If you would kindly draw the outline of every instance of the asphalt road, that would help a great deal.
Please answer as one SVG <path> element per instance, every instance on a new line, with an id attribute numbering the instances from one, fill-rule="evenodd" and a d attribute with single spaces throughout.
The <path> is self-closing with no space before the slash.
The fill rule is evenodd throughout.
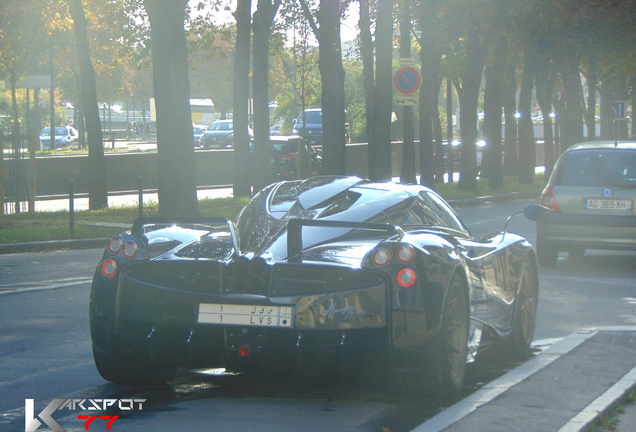
<path id="1" fill-rule="evenodd" d="M 112 430 L 129 431 L 154 430 L 183 430 L 186 423 L 189 430 L 320 431 L 407 431 L 442 408 L 433 401 L 418 400 L 384 393 L 373 381 L 330 379 L 254 383 L 240 378 L 216 376 L 210 371 L 180 371 L 172 385 L 159 388 L 114 385 L 102 380 L 93 365 L 87 319 L 87 309 L 90 280 L 102 250 L 0 255 L 0 430 L 24 431 L 24 399 L 34 399 L 36 414 L 55 398 L 144 398 L 148 401 L 143 411 L 124 416 L 112 425 Z M 540 269 L 540 297 L 535 338 L 542 345 L 550 344 L 553 338 L 561 338 L 582 327 L 634 324 L 636 317 L 636 254 L 593 251 L 578 259 L 571 259 L 563 252 L 555 269 Z M 458 212 L 475 237 L 501 230 L 507 217 L 535 200 L 523 200 L 461 208 Z M 506 371 L 504 366 L 482 366 L 472 369 L 468 391 Z M 535 225 L 519 215 L 510 222 L 509 231 L 518 232 L 534 242 Z M 73 411 L 59 420 L 66 430 L 84 430 L 84 425 Z M 106 430 L 106 421 L 94 421 L 89 430 Z"/>

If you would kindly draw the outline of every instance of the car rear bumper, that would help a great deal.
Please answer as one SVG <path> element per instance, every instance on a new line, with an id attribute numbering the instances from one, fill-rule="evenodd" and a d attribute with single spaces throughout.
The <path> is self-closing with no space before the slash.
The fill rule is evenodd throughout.
<path id="1" fill-rule="evenodd" d="M 238 294 L 221 294 L 213 289 L 203 292 L 188 291 L 189 285 L 170 288 L 142 278 L 138 274 L 123 272 L 116 287 L 116 299 L 104 297 L 98 300 L 93 296 L 90 306 L 90 321 L 93 346 L 98 350 L 110 354 L 134 350 L 140 355 L 160 362 L 193 367 L 222 367 L 235 371 L 254 370 L 262 367 L 268 370 L 279 368 L 307 373 L 351 373 L 387 370 L 390 356 L 390 339 L 387 285 L 383 277 L 377 276 L 377 272 L 354 273 L 359 281 L 366 273 L 368 281 L 361 288 L 332 292 L 316 292 L 310 279 L 299 280 L 289 286 L 287 278 L 296 277 L 306 269 L 288 266 L 282 269 L 272 289 L 273 296 Z M 270 308 L 284 307 L 293 309 L 293 326 L 233 325 L 211 324 L 201 319 L 202 305 L 246 305 Z M 242 346 L 249 346 L 249 355 L 241 356 L 238 349 Z"/>
<path id="2" fill-rule="evenodd" d="M 538 237 L 542 242 L 557 246 L 580 246 L 590 249 L 636 249 L 636 216 L 624 215 L 575 215 L 558 212 L 549 212 L 537 225 L 537 231 Z"/>

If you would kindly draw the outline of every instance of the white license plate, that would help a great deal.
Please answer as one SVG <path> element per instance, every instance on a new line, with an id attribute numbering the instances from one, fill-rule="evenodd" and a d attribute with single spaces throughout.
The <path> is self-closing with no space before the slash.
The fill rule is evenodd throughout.
<path id="1" fill-rule="evenodd" d="M 198 323 L 203 324 L 239 325 L 246 326 L 281 327 L 292 327 L 292 306 L 260 306 L 240 305 L 218 304 L 203 304 L 199 304 Z"/>
<path id="2" fill-rule="evenodd" d="M 587 210 L 605 210 L 625 212 L 631 212 L 633 208 L 632 200 L 628 199 L 583 199 L 583 208 Z"/>

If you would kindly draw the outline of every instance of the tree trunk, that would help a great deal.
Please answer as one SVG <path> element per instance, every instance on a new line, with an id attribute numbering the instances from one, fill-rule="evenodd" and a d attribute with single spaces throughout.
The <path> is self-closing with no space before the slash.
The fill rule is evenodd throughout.
<path id="1" fill-rule="evenodd" d="M 149 17 L 151 28 L 153 67 L 153 81 L 157 120 L 157 134 L 159 186 L 159 212 L 164 217 L 194 217 L 199 215 L 196 191 L 196 181 L 191 112 L 189 103 L 190 89 L 188 70 L 186 35 L 184 27 L 185 11 L 187 0 L 144 0 L 144 5 Z"/>
<path id="2" fill-rule="evenodd" d="M 251 25 L 251 0 L 238 0 L 235 15 L 237 31 L 234 64 L 234 100 L 233 117 L 234 139 L 234 160 L 233 193 L 234 197 L 246 197 L 250 195 L 251 177 L 246 173 L 251 172 L 245 168 L 250 166 L 248 122 L 249 86 L 249 72 Z"/>
<path id="3" fill-rule="evenodd" d="M 108 206 L 108 202 L 102 132 L 97 97 L 95 70 L 92 63 L 87 34 L 87 23 L 82 0 L 70 0 L 69 5 L 70 12 L 73 19 L 77 53 L 81 72 L 81 105 L 86 123 L 88 150 L 89 148 L 87 177 L 89 186 L 89 209 L 94 210 L 100 209 Z M 54 149 L 54 131 L 51 135 L 51 148 Z M 78 127 L 83 128 L 81 120 Z"/>
<path id="4" fill-rule="evenodd" d="M 517 142 L 518 134 L 518 127 L 516 115 L 517 110 L 516 101 L 516 94 L 518 86 L 516 79 L 516 70 L 515 66 L 511 64 L 506 68 L 505 79 L 506 93 L 504 103 L 505 129 L 504 136 L 504 174 L 508 176 L 518 175 L 519 164 L 518 159 L 518 146 Z"/>
<path id="5" fill-rule="evenodd" d="M 524 66 L 519 101 L 519 111 L 520 115 L 519 122 L 519 184 L 532 184 L 536 166 L 535 143 L 531 114 L 532 106 L 532 93 L 536 63 L 535 56 L 527 51 L 524 54 Z"/>
<path id="6" fill-rule="evenodd" d="M 486 151 L 482 158 L 482 177 L 487 176 L 490 189 L 499 189 L 503 187 L 502 142 L 502 112 L 505 89 L 505 81 L 504 77 L 507 46 L 507 38 L 503 35 L 499 35 L 495 43 L 494 57 L 491 65 L 485 68 L 485 84 L 484 107 L 485 114 L 484 123 L 484 133 L 486 144 Z"/>
<path id="7" fill-rule="evenodd" d="M 565 150 L 572 145 L 583 141 L 583 113 L 581 105 L 581 97 L 578 83 L 579 77 L 579 61 L 572 55 L 565 59 L 561 67 L 561 77 L 564 89 L 565 107 L 561 125 L 562 127 L 562 142 Z"/>
<path id="8" fill-rule="evenodd" d="M 419 127 L 420 149 L 420 184 L 435 188 L 435 174 L 433 118 L 435 112 L 434 105 L 437 99 L 435 93 L 437 88 L 440 57 L 437 48 L 437 38 L 435 26 L 435 12 L 437 8 L 437 0 L 428 0 L 423 2 L 420 8 L 421 13 L 419 19 L 421 35 L 420 41 L 421 49 L 420 56 L 422 81 L 419 98 Z"/>
<path id="9" fill-rule="evenodd" d="M 587 70 L 586 78 L 588 86 L 588 91 L 587 106 L 585 112 L 585 122 L 587 129 L 587 140 L 596 140 L 596 130 L 595 126 L 596 122 L 596 91 L 598 83 L 598 66 L 595 60 L 590 60 Z"/>
<path id="10" fill-rule="evenodd" d="M 367 144 L 371 141 L 373 125 L 373 116 L 375 84 L 374 77 L 374 60 L 373 43 L 370 28 L 369 0 L 360 0 L 360 53 L 363 69 L 363 79 L 365 95 L 366 139 Z"/>
<path id="11" fill-rule="evenodd" d="M 254 155 L 256 176 L 254 186 L 255 192 L 272 183 L 269 129 L 269 66 L 268 62 L 269 56 L 269 39 L 272 21 L 280 3 L 272 4 L 270 0 L 258 0 L 258 10 L 254 13 L 253 24 L 254 39 L 253 60 L 253 86 L 252 91 L 254 102 Z"/>
<path id="12" fill-rule="evenodd" d="M 402 164 L 401 169 L 400 182 L 404 184 L 416 184 L 414 139 L 413 110 L 412 106 L 403 106 L 403 124 L 404 132 L 402 150 Z M 400 29 L 400 58 L 411 58 L 411 0 L 401 0 L 400 5 L 399 23 Z"/>
<path id="13" fill-rule="evenodd" d="M 372 136 L 368 146 L 369 168 L 369 179 L 379 181 L 390 180 L 392 176 L 391 159 L 392 161 L 391 134 L 392 92 L 392 59 L 393 37 L 393 22 L 392 18 L 393 0 L 378 0 L 378 16 L 376 26 L 376 81 L 374 102 L 375 104 Z"/>
<path id="14" fill-rule="evenodd" d="M 458 188 L 462 190 L 477 191 L 477 185 L 476 178 L 478 173 L 476 159 L 477 114 L 480 86 L 489 44 L 487 40 L 480 44 L 480 27 L 478 22 L 472 22 L 468 24 L 467 39 L 467 51 L 466 68 L 462 78 L 462 98 L 460 106 L 460 114 L 461 122 L 460 127 L 462 143 L 461 147 L 462 155 L 460 159 L 460 176 Z"/>
<path id="15" fill-rule="evenodd" d="M 614 139 L 613 118 L 613 105 L 614 99 L 612 81 L 609 77 L 602 81 L 600 89 L 601 132 L 600 130 L 601 139 L 606 140 Z"/>
<path id="16" fill-rule="evenodd" d="M 433 122 L 434 145 L 435 151 L 435 179 L 436 183 L 444 183 L 444 169 L 445 171 L 443 156 L 443 135 L 439 107 L 439 97 L 437 97 L 434 107 Z M 437 93 L 439 96 L 439 90 L 442 81 L 438 79 L 438 88 Z"/>
<path id="17" fill-rule="evenodd" d="M 321 76 L 322 92 L 322 119 L 323 123 L 322 174 L 329 175 L 346 175 L 345 114 L 345 92 L 344 88 L 345 72 L 342 63 L 342 58 L 340 32 L 340 0 L 321 0 L 318 15 L 320 26 L 318 34 L 319 46 L 319 68 Z"/>
<path id="18" fill-rule="evenodd" d="M 552 77 L 552 66 L 550 58 L 546 55 L 541 55 L 538 60 L 538 65 L 536 75 L 536 97 L 541 109 L 543 120 L 544 144 L 544 153 L 545 177 L 547 179 L 551 175 L 555 160 L 555 156 L 553 134 L 553 127 L 551 114 L 552 112 L 552 96 L 554 84 Z"/>
<path id="19" fill-rule="evenodd" d="M 452 81 L 447 75 L 446 80 L 446 98 L 447 106 L 446 104 L 447 120 L 447 161 L 448 183 L 454 183 L 454 157 L 452 149 L 453 135 L 453 125 L 452 120 L 453 116 L 452 99 Z"/>

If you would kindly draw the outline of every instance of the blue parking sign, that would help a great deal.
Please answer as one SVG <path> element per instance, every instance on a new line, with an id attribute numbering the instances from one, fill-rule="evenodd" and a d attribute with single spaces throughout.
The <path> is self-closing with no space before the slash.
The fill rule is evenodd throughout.
<path id="1" fill-rule="evenodd" d="M 615 101 L 613 105 L 614 111 L 614 118 L 617 119 L 625 119 L 626 117 L 626 102 L 624 101 Z"/>

